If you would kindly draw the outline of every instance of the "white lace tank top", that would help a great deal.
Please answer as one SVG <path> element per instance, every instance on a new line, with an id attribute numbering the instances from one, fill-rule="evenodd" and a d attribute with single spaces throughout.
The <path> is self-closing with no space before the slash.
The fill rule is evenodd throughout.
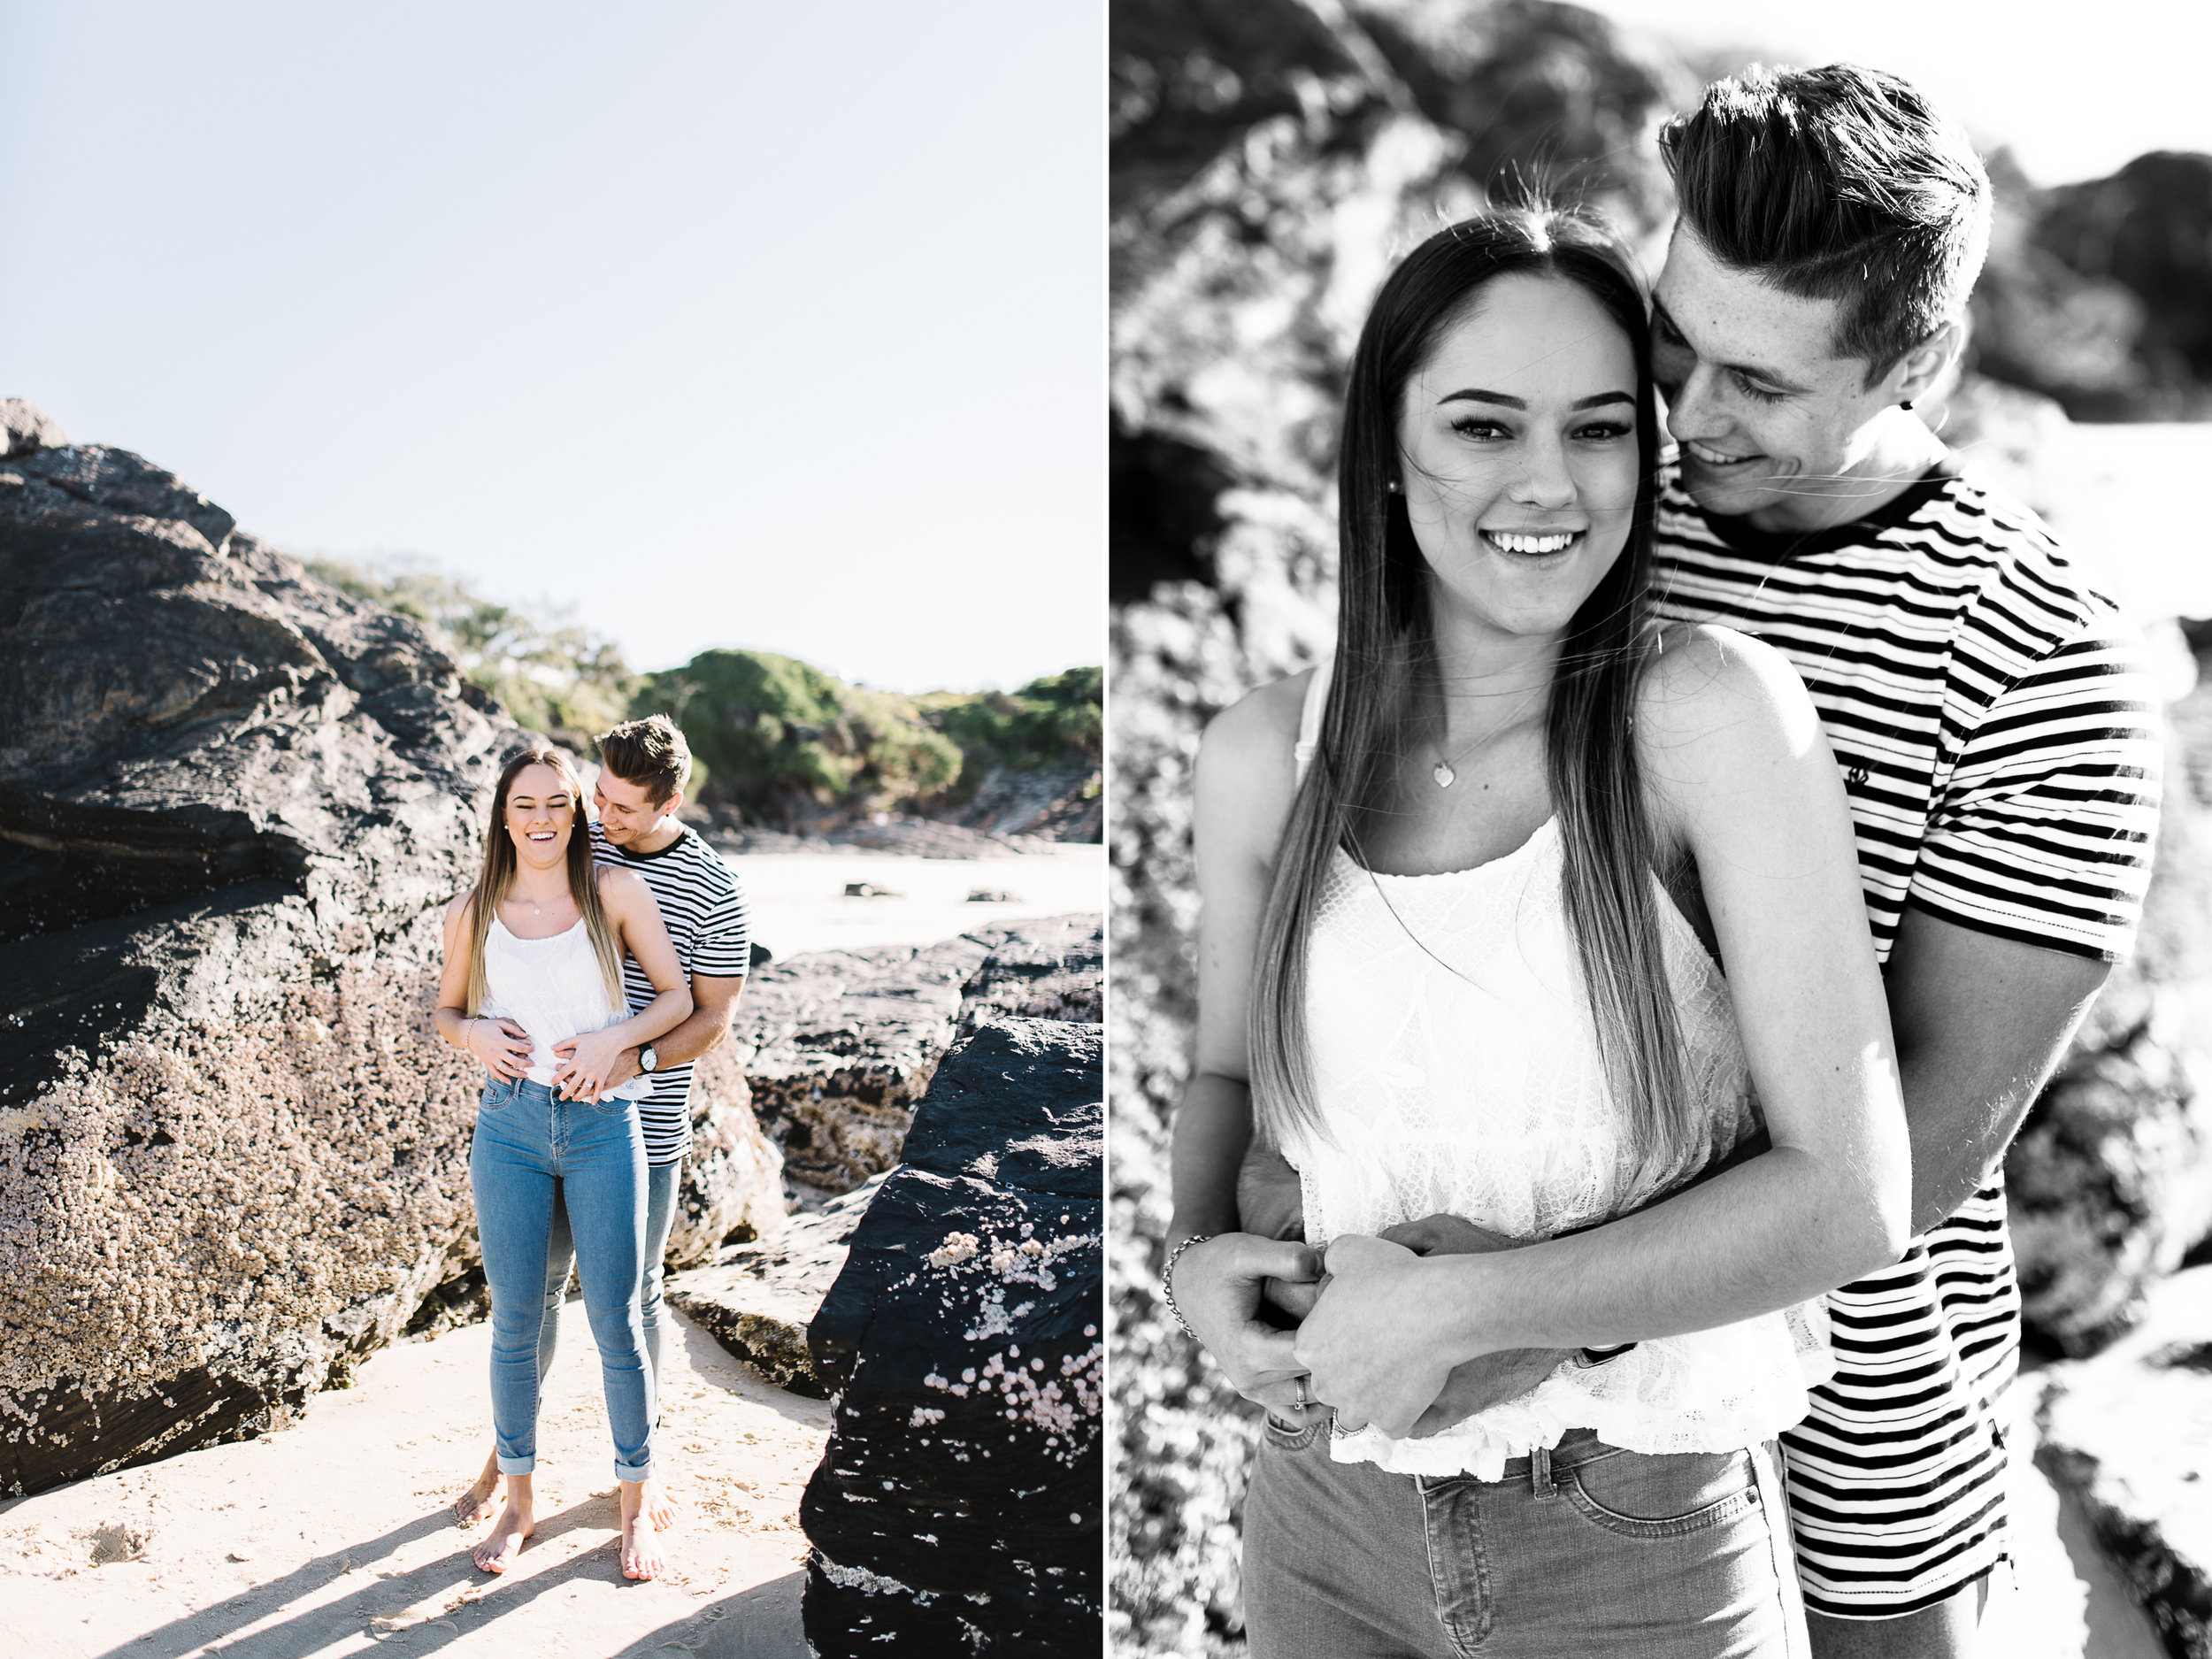
<path id="1" fill-rule="evenodd" d="M 626 1009 L 611 1005 L 586 925 L 581 919 L 563 933 L 540 939 L 524 939 L 511 933 L 495 916 L 488 932 L 485 946 L 486 996 L 480 1011 L 485 1017 L 511 1018 L 529 1033 L 533 1045 L 528 1079 L 550 1087 L 559 1061 L 552 1048 L 571 1038 L 615 1024 L 628 1017 Z M 652 1079 L 641 1076 L 602 1094 L 601 1099 L 640 1100 L 651 1090 Z"/>
<path id="2" fill-rule="evenodd" d="M 1301 1175 L 1309 1243 L 1448 1212 L 1515 1239 L 1539 1240 L 1632 1210 L 1656 1190 L 1626 1156 L 1624 1125 L 1606 1085 L 1561 893 L 1562 848 L 1555 818 L 1514 851 L 1473 869 L 1422 877 L 1371 873 L 1340 849 L 1326 876 L 1311 933 L 1306 1023 L 1316 1101 L 1329 1138 L 1308 1136 L 1284 1150 Z M 1654 1454 L 1732 1450 L 1767 1440 L 1807 1413 L 1806 1388 L 1831 1374 L 1824 1304 L 1817 1302 L 1706 1332 L 1652 1341 L 1594 1367 L 1566 1360 L 1530 1393 L 1483 1410 L 1430 1437 L 1394 1440 L 1371 1427 L 1333 1439 L 1337 1461 L 1373 1463 L 1396 1472 L 1499 1479 L 1504 1463 L 1579 1427 L 1624 1448 Z M 1671 898 L 1658 887 L 1663 956 L 1686 1048 L 1686 1077 L 1702 1113 L 1706 1162 L 1734 1148 L 1758 1124 L 1743 1050 L 1723 977 Z M 1310 686 L 1296 757 L 1302 779 L 1317 734 L 1329 670 L 1325 664 Z"/>

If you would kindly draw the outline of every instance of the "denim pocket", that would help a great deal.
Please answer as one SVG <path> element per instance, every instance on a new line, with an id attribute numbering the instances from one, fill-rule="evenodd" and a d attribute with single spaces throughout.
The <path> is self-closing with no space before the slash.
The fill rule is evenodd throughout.
<path id="1" fill-rule="evenodd" d="M 1620 1536 L 1650 1538 L 1669 1537 L 1727 1525 L 1758 1509 L 1760 1499 L 1749 1453 L 1651 1455 L 1616 1450 L 1573 1466 L 1562 1483 L 1567 1495 L 1583 1517 Z"/>
<path id="2" fill-rule="evenodd" d="M 513 1086 L 503 1079 L 488 1077 L 480 1094 L 480 1110 L 496 1110 L 513 1098 Z"/>
<path id="3" fill-rule="evenodd" d="M 1279 1420 L 1272 1411 L 1263 1411 L 1263 1432 L 1268 1444 L 1283 1450 L 1300 1450 L 1312 1444 L 1326 1420 L 1325 1413 L 1310 1408 L 1308 1414 L 1309 1420 L 1303 1427 L 1294 1427 Z"/>

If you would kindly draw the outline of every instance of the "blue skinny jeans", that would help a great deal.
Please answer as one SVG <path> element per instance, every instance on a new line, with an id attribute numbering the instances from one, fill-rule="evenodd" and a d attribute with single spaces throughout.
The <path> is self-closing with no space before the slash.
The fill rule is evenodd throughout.
<path id="1" fill-rule="evenodd" d="M 657 1380 L 662 1373 L 664 1259 L 672 1225 L 683 1166 L 681 1160 L 647 1167 L 646 1231 L 640 1291 L 641 1324 L 653 1393 L 653 1422 L 658 1423 Z M 549 1374 L 557 1347 L 559 1317 L 575 1256 L 565 1194 L 557 1191 L 545 1268 L 545 1300 L 538 1344 L 538 1366 L 541 1378 Z"/>
<path id="2" fill-rule="evenodd" d="M 636 1482 L 652 1476 L 652 1380 L 645 1354 L 639 1294 L 645 1243 L 645 1159 L 642 1134 L 634 1102 L 610 1099 L 596 1103 L 558 1099 L 545 1084 L 491 1079 L 483 1089 L 471 1155 L 471 1173 L 492 1311 L 491 1391 L 497 1465 L 503 1475 L 533 1473 L 540 1387 L 539 1348 L 546 1296 L 546 1271 L 557 1179 L 563 1188 L 588 1314 L 600 1358 L 618 1480 Z"/>

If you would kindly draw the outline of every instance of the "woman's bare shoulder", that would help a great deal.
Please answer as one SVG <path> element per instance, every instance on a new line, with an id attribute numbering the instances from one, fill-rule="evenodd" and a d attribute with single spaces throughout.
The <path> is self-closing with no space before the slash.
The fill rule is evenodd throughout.
<path id="1" fill-rule="evenodd" d="M 1202 748 L 1202 764 L 1225 772 L 1289 766 L 1302 719 L 1305 695 L 1316 671 L 1310 670 L 1256 689 L 1215 716 L 1206 727 Z"/>
<path id="2" fill-rule="evenodd" d="M 449 930 L 468 918 L 476 895 L 473 887 L 462 891 L 452 897 L 445 907 L 443 919 L 444 926 Z"/>
<path id="3" fill-rule="evenodd" d="M 1753 780 L 1827 750 L 1817 712 L 1795 669 L 1779 650 L 1744 634 L 1715 624 L 1670 628 L 1639 689 L 1637 747 L 1647 776 L 1664 799 L 1693 815 Z"/>
<path id="4" fill-rule="evenodd" d="M 1311 670 L 1256 689 L 1216 716 L 1205 730 L 1198 757 L 1195 783 L 1195 830 L 1202 843 L 1225 851 L 1236 848 L 1263 863 L 1272 857 L 1297 787 L 1294 749 Z"/>
<path id="5" fill-rule="evenodd" d="M 623 866 L 603 864 L 594 864 L 594 873 L 602 903 L 618 912 L 639 902 L 641 899 L 650 901 L 650 890 L 639 872 Z"/>

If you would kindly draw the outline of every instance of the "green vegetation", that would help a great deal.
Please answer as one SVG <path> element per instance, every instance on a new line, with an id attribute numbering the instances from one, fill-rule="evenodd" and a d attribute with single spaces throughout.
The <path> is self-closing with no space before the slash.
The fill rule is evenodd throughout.
<path id="1" fill-rule="evenodd" d="M 635 712 L 666 711 L 675 719 L 712 780 L 702 798 L 774 822 L 797 821 L 842 805 L 860 810 L 884 809 L 940 795 L 961 776 L 964 759 L 957 743 L 924 721 L 915 698 L 850 686 L 803 663 L 771 653 L 719 649 L 701 653 L 684 667 L 644 676 L 633 703 Z"/>
<path id="2" fill-rule="evenodd" d="M 374 571 L 332 560 L 308 561 L 310 573 L 357 598 L 420 620 L 471 679 L 497 697 L 518 723 L 588 755 L 595 734 L 626 718 L 666 712 L 683 728 L 696 761 L 690 795 L 706 803 L 731 807 L 749 821 L 793 826 L 847 814 L 888 810 L 934 812 L 966 804 L 994 770 L 1025 772 L 1087 761 L 1095 769 L 1102 751 L 1102 669 L 1079 668 L 1035 680 L 1014 692 L 895 694 L 848 684 L 803 662 L 771 653 L 717 649 L 702 653 L 683 667 L 641 675 L 631 672 L 612 642 L 565 619 L 556 626 L 474 595 L 452 578 L 415 566 Z"/>

